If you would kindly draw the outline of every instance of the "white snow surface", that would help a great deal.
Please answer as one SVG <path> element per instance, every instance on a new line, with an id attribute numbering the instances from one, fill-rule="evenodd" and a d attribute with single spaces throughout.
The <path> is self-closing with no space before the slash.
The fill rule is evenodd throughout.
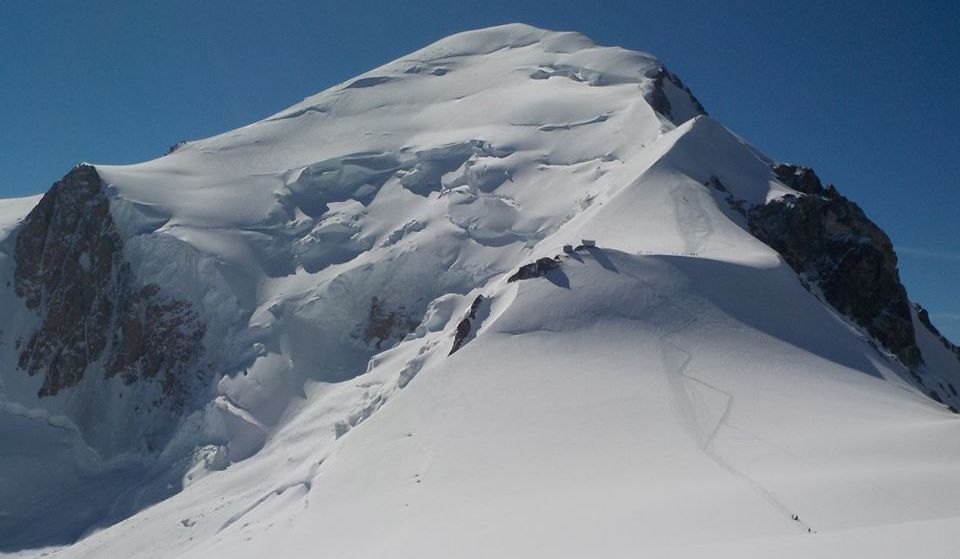
<path id="1" fill-rule="evenodd" d="M 0 519 L 30 518 L 29 526 L 0 549 L 18 557 L 465 557 L 956 557 L 960 549 L 960 420 L 909 385 L 905 368 L 807 290 L 776 253 L 746 232 L 742 217 L 707 183 L 714 177 L 745 203 L 762 203 L 794 192 L 776 180 L 765 157 L 709 117 L 699 115 L 687 94 L 665 81 L 676 122 L 656 112 L 647 101 L 659 63 L 648 54 L 595 45 L 583 36 L 515 24 L 458 34 L 321 93 L 253 125 L 185 145 L 166 157 L 131 166 L 98 165 L 135 274 L 199 305 L 215 332 L 204 340 L 219 357 L 217 377 L 159 454 L 123 441 L 124 424 L 80 426 L 81 391 L 37 400 L 38 380 L 15 370 L 12 350 L 0 347 L 0 438 L 12 442 L 0 451 Z M 917 322 L 929 373 L 960 386 L 960 364 Z M 561 267 L 540 278 L 507 283 L 519 265 L 561 254 Z M 7 237 L 36 200 L 0 201 L 0 237 Z M 468 343 L 450 356 L 454 333 L 478 295 L 484 296 Z M 78 541 L 65 546 L 56 510 L 71 511 Z M 365 330 L 377 307 L 393 319 L 374 334 Z M 563 255 L 562 246 L 594 238 L 599 248 Z M 9 248 L 0 249 L 0 280 L 12 276 Z M 9 316 L 27 316 L 8 296 L 0 309 Z"/>

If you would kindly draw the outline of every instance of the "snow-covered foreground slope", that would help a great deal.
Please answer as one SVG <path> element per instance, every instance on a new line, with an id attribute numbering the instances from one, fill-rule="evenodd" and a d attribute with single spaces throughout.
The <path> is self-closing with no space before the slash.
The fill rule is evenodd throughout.
<path id="1" fill-rule="evenodd" d="M 79 167 L 24 219 L 37 200 L 0 202 L 1 311 L 9 318 L 0 347 L 0 472 L 0 551 L 61 557 L 260 557 L 266 555 L 353 557 L 630 556 L 895 556 L 953 557 L 958 546 L 960 424 L 947 407 L 960 383 L 960 360 L 913 315 L 907 316 L 922 362 L 907 368 L 898 359 L 914 347 L 884 348 L 870 332 L 888 333 L 835 303 L 756 236 L 751 208 L 822 194 L 794 190 L 765 157 L 707 116 L 682 83 L 648 55 L 594 45 L 582 36 L 513 25 L 456 35 L 329 90 L 261 122 L 214 138 L 187 143 L 166 157 L 138 165 Z M 599 247 L 568 250 L 585 238 Z"/>
<path id="2" fill-rule="evenodd" d="M 642 550 L 760 538 L 811 537 L 872 526 L 948 518 L 959 513 L 960 492 L 954 473 L 960 454 L 953 417 L 899 383 L 879 378 L 889 373 L 864 342 L 838 350 L 835 340 L 850 333 L 781 269 L 764 270 L 704 259 L 631 255 L 607 249 L 570 259 L 544 279 L 494 286 L 479 336 L 446 360 L 449 338 L 437 332 L 409 341 L 384 355 L 370 372 L 327 393 L 327 406 L 311 406 L 276 434 L 261 453 L 104 532 L 92 536 L 66 551 L 64 556 L 262 556 L 280 549 L 299 557 L 322 551 L 336 557 L 413 556 L 534 556 L 633 555 Z M 441 354 L 385 406 L 347 434 L 337 407 L 354 400 L 367 408 L 392 393 L 398 369 L 438 341 Z M 944 544 L 921 531 L 922 542 L 903 536 L 908 547 Z M 785 310 L 783 315 L 768 312 L 771 305 Z"/>

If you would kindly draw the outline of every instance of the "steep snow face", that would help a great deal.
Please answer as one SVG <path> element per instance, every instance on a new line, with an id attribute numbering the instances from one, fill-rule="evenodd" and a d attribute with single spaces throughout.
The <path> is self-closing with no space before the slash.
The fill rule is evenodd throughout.
<path id="1" fill-rule="evenodd" d="M 204 327 L 185 362 L 203 364 L 180 406 L 150 390 L 152 355 L 163 356 L 164 340 L 196 330 L 156 328 L 149 305 L 137 306 L 135 326 L 107 336 L 154 340 L 122 355 L 138 367 L 127 384 L 98 356 L 77 356 L 82 372 L 51 395 L 42 389 L 50 366 L 23 369 L 14 339 L 63 323 L 16 293 L 16 246 L 27 256 L 48 245 L 25 233 L 45 210 L 35 199 L 0 203 L 0 278 L 11 284 L 0 295 L 0 309 L 15 320 L 17 334 L 0 336 L 0 432 L 14 450 L 0 459 L 0 552 L 79 542 L 60 551 L 60 556 L 247 556 L 324 549 L 334 556 L 445 555 L 457 548 L 464 555 L 635 555 L 636 545 L 674 546 L 763 537 L 778 538 L 958 515 L 960 489 L 952 478 L 960 453 L 953 414 L 915 389 L 939 383 L 941 400 L 960 384 L 960 363 L 928 329 L 917 325 L 917 345 L 927 360 L 913 374 L 848 320 L 809 292 L 778 253 L 749 233 L 747 209 L 814 193 L 773 173 L 772 162 L 710 118 L 680 80 L 649 55 L 595 45 L 581 35 L 510 25 L 455 35 L 305 100 L 258 123 L 208 139 L 185 143 L 165 157 L 138 165 L 86 167 L 117 241 L 109 266 L 129 271 L 130 293 L 147 288 L 158 301 L 181 301 Z M 73 248 L 71 278 L 86 277 L 91 250 Z M 51 336 L 55 349 L 81 347 L 66 336 Z M 563 250 L 596 239 L 599 248 Z M 142 433 L 162 433 L 147 447 Z"/>
<path id="2" fill-rule="evenodd" d="M 594 45 L 580 35 L 548 32 L 523 26 L 508 26 L 451 37 L 308 99 L 261 122 L 218 137 L 185 144 L 166 157 L 131 167 L 97 166 L 113 204 L 113 217 L 128 240 L 124 250 L 142 282 L 168 286 L 170 292 L 195 289 L 221 281 L 190 267 L 172 275 L 157 246 L 193 247 L 239 302 L 235 334 L 224 341 L 238 356 L 221 365 L 218 404 L 209 421 L 221 425 L 231 458 L 240 459 L 254 453 L 306 381 L 338 381 L 361 374 L 371 356 L 398 343 L 418 325 L 429 302 L 444 293 L 463 293 L 510 269 L 573 218 L 619 188 L 653 162 L 635 157 L 677 127 L 673 115 L 696 116 L 700 105 L 652 56 Z M 669 112 L 656 113 L 649 99 L 668 99 Z M 169 285 L 185 275 L 192 285 Z"/>

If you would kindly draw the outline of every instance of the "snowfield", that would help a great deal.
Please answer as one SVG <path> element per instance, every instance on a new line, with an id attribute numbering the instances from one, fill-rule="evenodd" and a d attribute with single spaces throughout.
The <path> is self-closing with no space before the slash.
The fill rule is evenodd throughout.
<path id="1" fill-rule="evenodd" d="M 178 415 L 148 406 L 147 389 L 93 373 L 54 397 L 36 397 L 41 379 L 19 370 L 15 339 L 27 336 L 39 319 L 9 287 L 15 272 L 12 246 L 17 224 L 40 198 L 0 201 L 0 303 L 0 469 L 0 556 L 60 558 L 467 557 L 957 557 L 960 552 L 960 417 L 916 388 L 906 367 L 810 290 L 776 252 L 753 236 L 736 204 L 758 205 L 796 193 L 771 173 L 771 161 L 707 115 L 694 97 L 652 55 L 595 45 L 583 36 L 514 24 L 455 35 L 309 98 L 256 124 L 186 144 L 165 157 L 133 166 L 94 165 L 104 183 L 126 260 L 141 285 L 155 284 L 198 309 L 206 324 L 203 342 L 212 375 Z M 960 386 L 960 361 L 915 319 L 917 338 L 929 377 Z M 551 258 L 559 265 L 527 280 L 507 281 L 519 266 Z M 450 352 L 465 322 L 467 331 L 457 352 Z M 584 239 L 596 240 L 597 247 L 572 250 Z"/>

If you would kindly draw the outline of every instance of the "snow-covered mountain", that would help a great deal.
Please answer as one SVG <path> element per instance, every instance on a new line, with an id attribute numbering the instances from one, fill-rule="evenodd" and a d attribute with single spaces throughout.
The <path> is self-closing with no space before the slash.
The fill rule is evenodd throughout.
<path id="1" fill-rule="evenodd" d="M 178 144 L 167 156 L 133 166 L 80 164 L 41 197 L 0 201 L 0 552 L 51 557 L 603 557 L 888 556 L 955 557 L 960 551 L 960 421 L 960 350 L 941 337 L 901 284 L 891 241 L 858 207 L 806 168 L 772 161 L 712 119 L 681 81 L 651 55 L 596 45 L 581 35 L 509 25 L 455 35 L 316 95 L 261 122 L 208 139 Z"/>

